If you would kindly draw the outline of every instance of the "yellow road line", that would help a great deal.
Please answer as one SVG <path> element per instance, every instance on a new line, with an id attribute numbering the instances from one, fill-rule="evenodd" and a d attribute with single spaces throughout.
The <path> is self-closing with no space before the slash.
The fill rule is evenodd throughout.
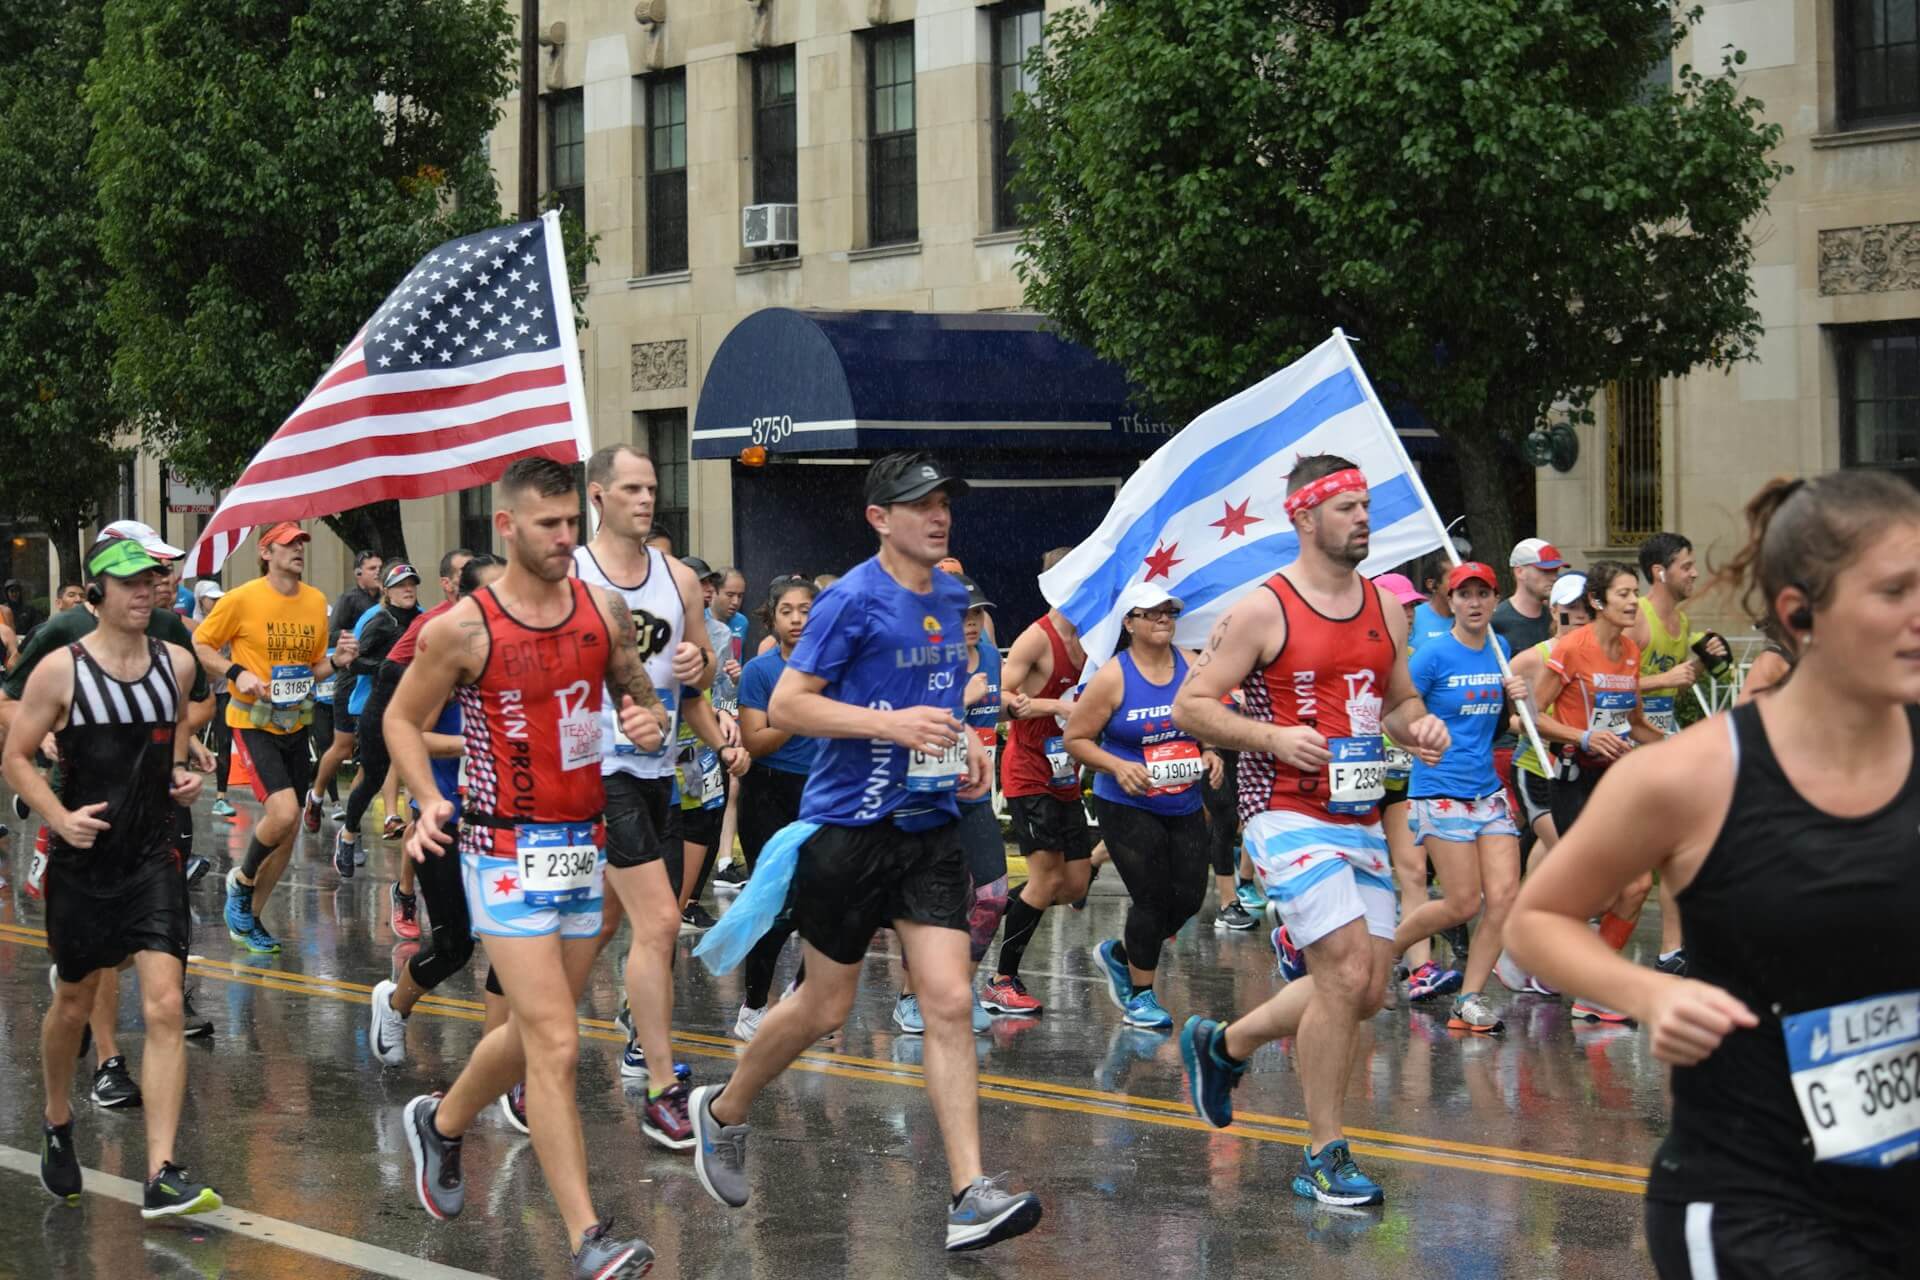
<path id="1" fill-rule="evenodd" d="M 1645 1191 L 1644 1167 L 1377 1130 L 1349 1129 L 1355 1152 L 1394 1161 L 1633 1194 Z M 1300 1119 L 1254 1112 L 1238 1113 L 1232 1127 L 1219 1131 L 1193 1115 L 1184 1103 L 1017 1077 L 981 1074 L 980 1097 L 1021 1105 L 1296 1146 L 1307 1145 L 1306 1123 Z M 196 976 L 359 1004 L 364 1002 L 372 987 L 346 980 L 197 957 L 187 966 Z M 924 1088 L 923 1069 L 916 1065 L 813 1049 L 792 1064 L 796 1069 L 847 1079 Z M 672 1039 L 678 1050 L 703 1057 L 730 1059 L 738 1055 L 739 1041 L 699 1033 L 675 1032 Z M 416 1007 L 435 1015 L 477 1022 L 484 1018 L 481 1002 L 428 995 Z M 0 921 L 0 940 L 45 948 L 45 931 Z M 609 1020 L 582 1018 L 584 1038 L 623 1044 L 624 1037 Z"/>

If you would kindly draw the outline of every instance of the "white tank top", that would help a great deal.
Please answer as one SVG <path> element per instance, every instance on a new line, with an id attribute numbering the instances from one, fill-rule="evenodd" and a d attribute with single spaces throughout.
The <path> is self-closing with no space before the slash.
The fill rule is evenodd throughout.
<path id="1" fill-rule="evenodd" d="M 612 746 L 602 757 L 602 774 L 620 773 L 643 778 L 669 778 L 673 771 L 673 749 L 678 729 L 680 685 L 672 676 L 672 654 L 684 635 L 684 610 L 681 596 L 663 552 L 648 547 L 648 568 L 644 581 L 636 587 L 618 583 L 609 578 L 588 547 L 582 544 L 574 553 L 575 570 L 581 581 L 600 586 L 625 599 L 633 618 L 639 652 L 654 689 L 671 714 L 661 750 L 642 753 L 619 731 L 613 699 L 606 699 L 601 713 L 603 740 Z"/>

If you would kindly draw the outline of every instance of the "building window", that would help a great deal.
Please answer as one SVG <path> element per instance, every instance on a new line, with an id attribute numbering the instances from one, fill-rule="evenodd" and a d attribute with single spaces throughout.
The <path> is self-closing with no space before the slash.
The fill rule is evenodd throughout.
<path id="1" fill-rule="evenodd" d="M 1636 545 L 1664 527 L 1662 513 L 1661 416 L 1658 380 L 1631 379 L 1608 383 L 1606 390 L 1606 436 L 1608 543 L 1614 546 Z"/>
<path id="2" fill-rule="evenodd" d="M 683 556 L 691 552 L 688 542 L 689 480 L 689 447 L 687 410 L 669 409 L 634 413 L 634 443 L 653 459 L 658 483 L 653 527 L 673 538 L 674 554 Z"/>
<path id="3" fill-rule="evenodd" d="M 797 203 L 796 63 L 793 48 L 759 54 L 753 61 L 754 102 L 753 135 L 753 194 L 755 203 Z"/>
<path id="4" fill-rule="evenodd" d="M 1840 120 L 1847 125 L 1880 124 L 1920 116 L 1920 0 L 1837 0 L 1835 11 L 1837 24 L 1836 55 Z"/>
<path id="5" fill-rule="evenodd" d="M 993 12 L 994 79 L 993 86 L 993 127 L 995 199 L 994 218 L 996 229 L 1018 227 L 1018 164 L 1013 154 L 1015 127 L 1012 115 L 1017 95 L 1035 92 L 1035 78 L 1024 68 L 1028 54 L 1042 43 L 1044 12 L 1040 6 L 1005 5 Z"/>
<path id="6" fill-rule="evenodd" d="M 917 207 L 917 162 L 913 31 L 911 23 L 872 31 L 868 38 L 868 186 L 869 242 L 873 246 L 914 241 L 918 234 Z"/>
<path id="7" fill-rule="evenodd" d="M 568 211 L 584 229 L 584 211 L 585 155 L 583 90 L 574 90 L 547 98 L 548 133 L 547 180 L 548 190 L 558 207 Z"/>
<path id="8" fill-rule="evenodd" d="M 1852 326 L 1836 330 L 1836 349 L 1839 379 L 1843 463 L 1848 466 L 1877 467 L 1906 471 L 1920 480 L 1920 321 L 1889 325 Z"/>
<path id="9" fill-rule="evenodd" d="M 687 154 L 686 74 L 682 68 L 648 80 L 647 98 L 646 230 L 648 275 L 687 270 L 688 261 Z"/>
<path id="10" fill-rule="evenodd" d="M 494 543 L 492 515 L 493 507 L 491 485 L 480 485 L 460 491 L 458 497 L 458 545 L 476 553 L 492 551 Z"/>

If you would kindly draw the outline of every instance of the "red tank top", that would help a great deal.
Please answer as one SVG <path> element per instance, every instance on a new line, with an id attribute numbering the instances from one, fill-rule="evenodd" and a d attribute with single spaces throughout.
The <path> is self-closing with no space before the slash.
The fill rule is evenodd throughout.
<path id="1" fill-rule="evenodd" d="M 473 596 L 487 629 L 491 650 L 476 682 L 458 687 L 468 767 L 465 831 L 481 824 L 510 845 L 514 836 L 502 824 L 580 822 L 596 819 L 605 807 L 600 764 L 602 752 L 600 713 L 612 638 L 586 584 L 569 577 L 573 605 L 565 620 L 549 629 L 525 625 L 504 610 L 490 586 Z"/>
<path id="2" fill-rule="evenodd" d="M 1310 725 L 1326 739 L 1380 737 L 1383 697 L 1397 656 L 1375 586 L 1367 582 L 1360 610 L 1349 619 L 1331 619 L 1320 613 L 1278 572 L 1262 585 L 1275 594 L 1285 618 L 1285 642 L 1276 660 L 1244 681 L 1245 715 L 1283 727 Z M 1239 764 L 1239 807 L 1243 820 L 1264 811 L 1282 810 L 1305 814 L 1330 823 L 1363 823 L 1375 820 L 1373 813 L 1349 814 L 1328 811 L 1328 778 L 1325 770 L 1305 775 L 1266 752 L 1242 751 Z"/>
<path id="3" fill-rule="evenodd" d="M 1078 800 L 1080 789 L 1077 766 L 1073 765 L 1062 744 L 1063 729 L 1055 717 L 1010 721 L 1007 749 L 1002 758 L 1002 789 L 1007 798 L 1049 794 L 1066 801 Z M 1052 675 L 1035 697 L 1048 699 L 1057 698 L 1078 683 L 1081 671 L 1047 614 L 1037 623 L 1049 639 L 1052 658 Z M 1056 784 L 1056 768 L 1062 777 L 1071 772 L 1072 777 Z"/>

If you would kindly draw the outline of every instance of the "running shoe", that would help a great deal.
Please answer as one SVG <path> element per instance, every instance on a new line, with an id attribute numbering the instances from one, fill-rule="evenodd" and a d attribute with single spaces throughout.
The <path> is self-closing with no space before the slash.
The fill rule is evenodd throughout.
<path id="1" fill-rule="evenodd" d="M 650 1273 L 655 1257 L 653 1250 L 641 1238 L 615 1239 L 611 1235 L 612 1219 L 608 1219 L 585 1231 L 579 1249 L 572 1255 L 570 1276 L 575 1280 L 635 1280 Z"/>
<path id="2" fill-rule="evenodd" d="M 214 1032 L 214 1026 L 211 1020 L 198 1014 L 193 1003 L 194 989 L 188 988 L 183 991 L 183 1036 L 187 1039 L 200 1039 L 212 1036 Z"/>
<path id="3" fill-rule="evenodd" d="M 147 1220 L 204 1213 L 220 1209 L 223 1204 L 222 1198 L 210 1187 L 191 1178 L 187 1171 L 169 1160 L 145 1185 L 142 1217 Z"/>
<path id="4" fill-rule="evenodd" d="M 94 1075 L 90 1095 L 95 1104 L 105 1108 L 120 1109 L 140 1108 L 143 1104 L 141 1090 L 129 1072 L 123 1055 L 117 1055 L 100 1063 Z"/>
<path id="5" fill-rule="evenodd" d="M 398 840 L 405 830 L 405 821 L 397 813 L 386 817 L 383 823 L 382 832 L 383 839 L 390 841 Z"/>
<path id="6" fill-rule="evenodd" d="M 1573 1002 L 1570 1012 L 1574 1018 L 1594 1022 L 1619 1025 L 1630 1025 L 1634 1021 L 1630 1016 L 1594 1001 L 1581 999 Z"/>
<path id="7" fill-rule="evenodd" d="M 1106 980 L 1106 989 L 1111 1001 L 1117 1009 L 1126 1012 L 1133 995 L 1133 986 L 1129 967 L 1121 956 L 1122 947 L 1118 941 L 1110 939 L 1099 943 L 1094 953 L 1099 968 Z"/>
<path id="8" fill-rule="evenodd" d="M 633 1081 L 647 1081 L 650 1077 L 650 1071 L 644 1053 L 635 1036 L 630 1035 L 622 1055 L 620 1070 L 622 1078 Z"/>
<path id="9" fill-rule="evenodd" d="M 329 820 L 338 823 L 345 821 L 346 810 L 344 804 L 336 803 L 333 808 L 328 811 L 327 816 Z"/>
<path id="10" fill-rule="evenodd" d="M 1070 905 L 1074 911 L 1084 911 L 1088 902 L 1092 885 L 1098 878 L 1101 870 L 1100 866 L 1093 866 L 1090 871 L 1087 890 L 1076 900 Z"/>
<path id="11" fill-rule="evenodd" d="M 1455 1000 L 1448 1024 L 1448 1029 L 1485 1034 L 1499 1033 L 1504 1029 L 1504 1024 L 1481 994 L 1474 992 L 1463 994 Z"/>
<path id="12" fill-rule="evenodd" d="M 1246 1071 L 1247 1063 L 1231 1064 L 1226 1057 L 1223 1042 L 1226 1024 L 1194 1015 L 1188 1019 L 1182 1030 L 1180 1042 L 1190 1100 L 1197 1114 L 1217 1128 L 1227 1128 L 1232 1122 L 1231 1095 Z"/>
<path id="13" fill-rule="evenodd" d="M 210 871 L 211 863 L 207 858 L 198 855 L 194 855 L 186 859 L 183 866 L 183 875 L 188 888 L 194 887 Z"/>
<path id="14" fill-rule="evenodd" d="M 357 866 L 355 845 L 358 841 L 350 842 L 347 838 L 347 832 L 344 827 L 336 831 L 331 860 L 334 871 L 344 880 L 353 878 Z"/>
<path id="15" fill-rule="evenodd" d="M 744 1042 L 751 1042 L 758 1031 L 767 1011 L 765 1007 L 754 1009 L 742 1004 L 739 1009 L 733 1027 L 733 1036 Z"/>
<path id="16" fill-rule="evenodd" d="M 391 908 L 391 928 L 396 937 L 411 941 L 421 938 L 421 929 L 418 919 L 418 895 L 401 894 L 397 882 L 390 892 Z"/>
<path id="17" fill-rule="evenodd" d="M 1686 954 L 1684 948 L 1658 958 L 1655 968 L 1660 972 L 1682 977 L 1686 976 L 1687 970 Z"/>
<path id="18" fill-rule="evenodd" d="M 353 847 L 356 866 L 364 866 L 367 862 L 366 841 L 360 840 L 355 842 Z"/>
<path id="19" fill-rule="evenodd" d="M 72 1119 L 59 1127 L 44 1123 L 40 1169 L 41 1180 L 48 1193 L 77 1204 L 82 1190 L 82 1172 L 73 1144 L 73 1123 Z"/>
<path id="20" fill-rule="evenodd" d="M 236 939 L 251 953 L 267 955 L 278 954 L 281 950 L 281 945 L 276 938 L 261 925 L 256 920 L 252 928 L 245 937 Z"/>
<path id="21" fill-rule="evenodd" d="M 739 862 L 735 861 L 717 870 L 712 878 L 714 885 L 732 885 L 737 886 L 744 885 L 747 879 L 747 875 L 743 865 Z"/>
<path id="22" fill-rule="evenodd" d="M 1557 998 L 1561 993 L 1543 982 L 1538 976 L 1530 975 L 1525 986 L 1525 993 L 1550 998 Z"/>
<path id="23" fill-rule="evenodd" d="M 524 1081 L 513 1085 L 499 1098 L 499 1107 L 507 1123 L 521 1135 L 530 1136 L 530 1129 L 527 1119 Z"/>
<path id="24" fill-rule="evenodd" d="M 1430 961 L 1422 965 L 1411 974 L 1408 981 L 1408 998 L 1415 1002 L 1425 1002 L 1438 996 L 1458 992 L 1462 983 L 1462 975 L 1458 970 L 1442 969 Z"/>
<path id="25" fill-rule="evenodd" d="M 689 1103 L 690 1116 L 696 1144 L 694 1148 L 696 1174 L 703 1188 L 717 1201 L 732 1208 L 744 1207 L 749 1197 L 746 1145 L 750 1132 L 750 1125 L 723 1125 L 711 1114 L 711 1101 L 725 1088 L 722 1084 L 699 1087 L 693 1091 Z"/>
<path id="26" fill-rule="evenodd" d="M 1131 1026 L 1153 1030 L 1171 1029 L 1173 1021 L 1171 1016 L 1158 1001 L 1156 993 L 1151 989 L 1134 992 L 1125 1006 L 1124 1021 Z"/>
<path id="27" fill-rule="evenodd" d="M 1518 994 L 1526 991 L 1530 980 L 1529 976 L 1511 957 L 1509 953 L 1503 951 L 1494 967 L 1494 974 L 1510 992 Z"/>
<path id="28" fill-rule="evenodd" d="M 1218 931 L 1244 931 L 1253 929 L 1257 923 L 1256 919 L 1237 899 L 1218 911 L 1214 920 L 1214 928 Z"/>
<path id="29" fill-rule="evenodd" d="M 1236 886 L 1236 896 L 1243 909 L 1253 914 L 1261 913 L 1267 905 L 1265 893 L 1256 881 L 1246 880 L 1238 880 Z"/>
<path id="30" fill-rule="evenodd" d="M 230 818 L 236 816 L 237 812 L 236 808 L 224 797 L 217 797 L 211 807 L 210 812 L 212 816 L 222 818 Z"/>
<path id="31" fill-rule="evenodd" d="M 1029 1016 L 1037 1016 L 1042 1012 L 1043 1004 L 1028 993 L 1018 976 L 997 975 L 986 983 L 981 993 L 981 1004 L 988 1010 L 995 1013 Z"/>
<path id="32" fill-rule="evenodd" d="M 698 901 L 688 904 L 682 916 L 682 933 L 701 934 L 711 929 L 717 921 Z"/>
<path id="33" fill-rule="evenodd" d="M 445 1221 L 457 1216 L 464 1206 L 464 1189 L 461 1168 L 462 1140 L 443 1138 L 432 1125 L 442 1095 L 419 1095 L 408 1103 L 403 1114 L 405 1132 L 414 1163 L 414 1189 L 421 1205 L 436 1220 Z"/>
<path id="34" fill-rule="evenodd" d="M 902 994 L 897 999 L 892 1012 L 892 1020 L 901 1031 L 910 1035 L 924 1034 L 925 1026 L 922 1014 L 916 997 L 910 994 Z"/>
<path id="35" fill-rule="evenodd" d="M 945 1250 L 952 1252 L 979 1250 L 1029 1232 L 1042 1218 L 1042 1205 L 1033 1193 L 1013 1193 L 999 1184 L 1008 1175 L 1003 1175 L 975 1178 L 949 1208 Z"/>
<path id="36" fill-rule="evenodd" d="M 1281 975 L 1289 983 L 1306 976 L 1308 969 L 1305 954 L 1293 944 L 1290 934 L 1284 925 L 1273 928 L 1270 934 L 1270 942 L 1275 953 Z"/>
<path id="37" fill-rule="evenodd" d="M 981 1003 L 977 992 L 973 998 L 971 1009 L 971 1026 L 974 1034 L 983 1034 L 991 1031 L 993 1026 L 993 1017 Z"/>
<path id="38" fill-rule="evenodd" d="M 689 1149 L 694 1142 L 688 1111 L 688 1100 L 692 1089 L 686 1081 L 676 1079 L 674 1083 L 657 1095 L 649 1096 L 642 1110 L 641 1126 L 644 1134 L 664 1148 L 677 1151 Z"/>
<path id="39" fill-rule="evenodd" d="M 630 1040 L 636 1037 L 628 998 L 623 994 L 621 998 L 621 1005 L 614 1020 L 615 1028 Z M 624 981 L 624 966 L 621 975 Z"/>
<path id="40" fill-rule="evenodd" d="M 226 880 L 227 900 L 224 911 L 224 916 L 231 938 L 237 943 L 245 944 L 247 935 L 251 933 L 256 925 L 251 906 L 253 886 L 240 883 L 238 869 L 229 870 Z"/>
<path id="41" fill-rule="evenodd" d="M 321 828 L 321 799 L 310 792 L 303 806 L 302 819 L 306 830 L 311 833 L 318 833 Z"/>
<path id="42" fill-rule="evenodd" d="M 1330 1205 L 1347 1207 L 1384 1204 L 1384 1190 L 1361 1173 L 1353 1159 L 1346 1139 L 1329 1142 L 1317 1157 L 1309 1149 L 1303 1151 L 1301 1170 L 1291 1181 L 1296 1195 Z"/>
<path id="43" fill-rule="evenodd" d="M 392 999 L 398 985 L 391 980 L 383 980 L 374 987 L 370 997 L 371 1011 L 369 1027 L 369 1044 L 375 1057 L 388 1067 L 402 1065 L 406 1060 L 406 1020 L 393 1008 Z"/>

